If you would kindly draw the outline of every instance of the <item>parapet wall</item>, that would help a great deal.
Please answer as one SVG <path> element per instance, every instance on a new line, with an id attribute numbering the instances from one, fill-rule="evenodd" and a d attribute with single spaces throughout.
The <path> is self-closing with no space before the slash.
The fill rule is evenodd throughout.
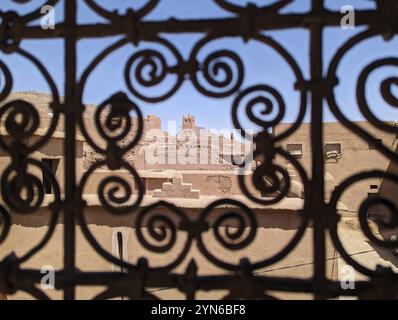
<path id="1" fill-rule="evenodd" d="M 192 184 L 192 188 L 200 190 L 200 195 L 215 195 L 220 196 L 242 195 L 238 180 L 238 177 L 234 171 L 220 171 L 198 170 L 177 170 L 181 173 L 184 183 L 188 183 Z M 104 179 L 112 175 L 119 176 L 128 182 L 133 192 L 136 192 L 137 188 L 132 175 L 128 170 L 119 170 L 114 172 L 107 170 L 100 170 L 93 172 L 84 190 L 84 194 L 97 194 L 99 183 Z M 146 194 L 151 195 L 155 189 L 161 189 L 163 182 L 171 182 L 173 174 L 173 170 L 162 171 L 140 170 L 138 172 L 146 190 Z M 257 196 L 261 195 L 254 187 L 248 186 L 251 193 Z"/>

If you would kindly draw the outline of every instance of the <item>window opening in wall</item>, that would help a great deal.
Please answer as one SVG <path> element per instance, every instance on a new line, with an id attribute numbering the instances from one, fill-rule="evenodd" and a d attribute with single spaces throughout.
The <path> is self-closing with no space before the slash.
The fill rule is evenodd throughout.
<path id="1" fill-rule="evenodd" d="M 325 156 L 326 160 L 328 160 L 332 159 L 338 161 L 341 157 L 342 154 L 341 149 L 341 144 L 339 143 L 327 143 L 325 146 Z"/>
<path id="2" fill-rule="evenodd" d="M 303 145 L 301 144 L 287 144 L 287 150 L 291 155 L 297 159 L 301 159 L 303 154 Z"/>
<path id="3" fill-rule="evenodd" d="M 60 160 L 61 159 L 42 159 L 42 165 L 46 167 L 51 170 L 53 176 L 55 177 L 56 175 Z M 45 194 L 53 194 L 54 191 L 49 179 L 46 176 L 44 169 L 42 167 L 42 180 Z"/>

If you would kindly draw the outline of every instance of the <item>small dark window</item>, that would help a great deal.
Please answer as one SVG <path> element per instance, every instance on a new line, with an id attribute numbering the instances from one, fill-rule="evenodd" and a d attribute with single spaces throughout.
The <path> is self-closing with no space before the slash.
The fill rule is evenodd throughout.
<path id="1" fill-rule="evenodd" d="M 301 144 L 287 144 L 287 150 L 291 155 L 297 159 L 301 159 L 303 154 L 303 145 Z"/>
<path id="2" fill-rule="evenodd" d="M 325 152 L 326 160 L 332 159 L 339 160 L 341 157 L 342 150 L 341 145 L 340 143 L 327 143 L 325 146 Z"/>
<path id="3" fill-rule="evenodd" d="M 380 209 L 376 206 L 370 206 L 367 210 L 367 218 L 372 219 L 380 216 L 380 211 L 377 209 Z M 376 192 L 369 192 L 368 195 L 368 199 L 378 198 L 379 196 L 380 195 Z"/>
<path id="4" fill-rule="evenodd" d="M 370 189 L 373 190 L 377 190 L 378 189 L 378 185 L 370 185 Z"/>
<path id="5" fill-rule="evenodd" d="M 49 169 L 50 169 L 54 177 L 56 176 L 57 171 L 60 159 L 42 159 L 42 163 L 44 167 L 45 166 Z M 44 169 L 42 169 L 43 185 L 45 194 L 52 194 L 54 190 L 53 191 L 53 187 L 48 178 L 46 178 L 46 175 Z"/>
<path id="6" fill-rule="evenodd" d="M 376 145 L 374 143 L 370 142 L 369 143 L 369 150 L 374 150 L 376 149 Z M 378 144 L 382 144 L 382 139 L 376 139 Z"/>

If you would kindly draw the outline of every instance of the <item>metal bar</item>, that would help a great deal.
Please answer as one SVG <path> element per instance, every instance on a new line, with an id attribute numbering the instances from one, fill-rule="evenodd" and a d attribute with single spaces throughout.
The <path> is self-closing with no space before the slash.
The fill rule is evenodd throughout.
<path id="1" fill-rule="evenodd" d="M 65 192 L 64 215 L 64 270 L 66 275 L 72 279 L 75 271 L 75 210 L 76 172 L 75 164 L 76 150 L 75 137 L 76 139 L 76 71 L 76 45 L 77 43 L 75 30 L 76 20 L 76 0 L 69 0 L 65 2 L 66 26 L 68 31 L 65 35 L 65 142 L 64 146 L 65 168 Z M 75 289 L 72 283 L 65 284 L 64 298 L 68 300 L 75 298 Z"/>
<path id="2" fill-rule="evenodd" d="M 242 18 L 238 17 L 237 18 L 217 19 L 209 19 L 195 20 L 171 19 L 159 21 L 140 21 L 136 24 L 140 31 L 140 36 L 144 39 L 149 39 L 160 33 L 166 34 L 195 33 L 212 33 L 230 35 L 241 36 L 242 32 Z M 324 10 L 321 16 L 313 12 L 306 14 L 276 14 L 278 13 L 259 15 L 256 19 L 252 26 L 255 31 L 279 30 L 299 28 L 303 28 L 307 29 L 315 23 L 321 24 L 325 27 L 340 26 L 342 15 L 340 12 L 333 12 Z M 112 21 L 105 24 L 81 24 L 76 27 L 76 34 L 80 39 L 87 38 L 98 38 L 118 35 L 127 33 L 126 25 L 123 18 L 117 21 Z M 56 38 L 63 37 L 68 31 L 68 26 L 64 23 L 60 23 L 53 29 L 44 30 L 40 27 L 33 26 L 25 27 L 21 33 L 25 39 L 35 39 Z M 377 12 L 369 10 L 359 11 L 356 11 L 356 26 L 368 26 L 380 28 L 380 22 L 382 18 Z"/>
<path id="3" fill-rule="evenodd" d="M 224 290 L 241 298 L 263 297 L 271 291 L 313 293 L 315 299 L 333 298 L 342 295 L 363 297 L 396 297 L 398 292 L 397 274 L 387 268 L 378 267 L 373 273 L 353 260 L 351 262 L 357 271 L 369 277 L 369 281 L 357 281 L 353 290 L 344 290 L 340 283 L 327 278 L 326 269 L 326 238 L 326 231 L 330 232 L 335 248 L 346 262 L 350 263 L 350 256 L 341 246 L 337 234 L 337 224 L 338 209 L 325 201 L 325 171 L 323 126 L 324 108 L 323 103 L 326 97 L 333 112 L 334 91 L 330 89 L 337 83 L 337 72 L 330 72 L 326 80 L 323 71 L 323 28 L 340 26 L 343 14 L 325 9 L 324 0 L 311 0 L 312 7 L 310 12 L 301 14 L 281 14 L 276 10 L 264 10 L 250 4 L 232 18 L 208 19 L 173 19 L 154 21 L 144 20 L 132 11 L 123 16 L 112 18 L 106 23 L 92 24 L 77 24 L 78 0 L 64 0 L 65 20 L 54 28 L 45 30 L 37 26 L 27 26 L 22 18 L 12 12 L 0 12 L 0 49 L 7 53 L 21 53 L 20 41 L 27 39 L 62 39 L 65 45 L 64 50 L 65 81 L 63 105 L 57 107 L 64 115 L 65 134 L 64 147 L 64 197 L 61 208 L 64 218 L 64 268 L 56 272 L 56 288 L 64 291 L 64 299 L 74 300 L 76 286 L 106 286 L 110 295 L 142 298 L 159 290 L 175 289 L 185 293 L 187 298 L 194 298 L 196 291 Z M 79 39 L 97 38 L 122 35 L 127 37 L 101 53 L 87 71 L 92 72 L 104 57 L 114 49 L 130 40 L 138 46 L 140 41 L 159 41 L 160 34 L 204 33 L 208 38 L 241 37 L 245 40 L 260 38 L 260 31 L 291 30 L 298 28 L 308 30 L 310 37 L 310 78 L 307 82 L 301 74 L 300 66 L 275 42 L 261 36 L 262 40 L 278 51 L 287 62 L 292 65 L 297 77 L 297 89 L 304 94 L 310 94 L 312 166 L 311 179 L 303 172 L 301 176 L 305 187 L 304 209 L 300 212 L 307 217 L 301 230 L 304 234 L 308 221 L 313 224 L 313 277 L 304 279 L 288 277 L 270 277 L 259 274 L 259 270 L 278 261 L 289 253 L 299 242 L 302 234 L 298 233 L 297 240 L 268 261 L 253 264 L 244 258 L 237 266 L 220 261 L 206 249 L 201 236 L 210 226 L 200 220 L 193 220 L 183 211 L 177 211 L 182 220 L 172 233 L 179 228 L 189 234 L 186 246 L 172 267 L 152 269 L 145 258 L 140 258 L 135 266 L 123 260 L 120 234 L 118 234 L 119 252 L 118 260 L 105 253 L 85 228 L 87 224 L 82 220 L 82 231 L 87 240 L 91 242 L 92 249 L 114 264 L 119 264 L 121 272 L 80 272 L 76 267 L 76 218 L 82 219 L 83 203 L 77 186 L 76 167 L 76 126 L 81 119 L 81 105 L 77 75 L 77 43 Z M 376 10 L 355 11 L 355 26 L 366 26 L 369 30 L 349 40 L 348 49 L 370 36 L 383 35 L 385 40 L 389 40 L 397 31 L 395 20 L 398 12 L 398 5 L 394 2 L 378 1 Z M 40 270 L 20 269 L 23 260 L 12 255 L 0 262 L 0 294 L 13 294 L 17 290 L 32 291 L 37 298 L 47 298 L 40 290 L 32 290 L 43 279 Z M 208 260 L 226 271 L 215 275 L 198 275 L 195 260 L 181 275 L 172 271 L 183 261 L 192 244 L 191 240 L 195 240 L 199 250 Z M 215 98 L 219 95 L 202 88 L 195 78 L 195 71 L 214 73 L 199 65 L 194 55 L 187 63 L 180 58 L 178 67 L 168 68 L 183 80 L 188 74 L 196 89 L 206 96 Z M 24 212 L 31 208 L 27 205 L 18 206 L 18 202 L 26 204 L 26 199 L 19 200 L 17 189 L 4 176 L 2 172 L 2 196 L 9 207 L 16 212 Z M 112 170 L 126 152 L 109 139 L 105 156 L 108 167 Z M 124 95 L 119 94 L 112 97 L 108 105 L 116 111 L 110 114 L 118 117 L 133 105 Z M 28 159 L 30 155 L 25 146 L 20 143 L 5 152 L 19 161 L 22 155 Z M 371 142 L 372 138 L 341 116 L 338 120 L 364 140 Z M 277 140 L 272 140 L 267 133 L 264 140 L 264 149 L 258 148 L 259 153 L 263 152 L 267 159 L 266 149 L 274 150 Z M 6 78 L 5 92 L 11 84 L 12 77 L 1 60 L 0 67 Z M 148 64 L 154 66 L 152 59 L 162 55 L 145 52 L 143 56 Z M 260 169 L 253 172 L 254 182 L 271 172 Z M 18 163 L 13 170 L 26 175 L 27 163 Z M 397 161 L 392 150 L 378 149 L 390 158 L 392 163 Z M 241 247 L 245 242 L 232 245 L 218 239 L 226 249 Z M 111 213 L 118 213 L 100 197 L 102 205 Z M 163 201 L 162 205 L 175 212 L 179 209 Z M 231 93 L 243 94 L 251 88 L 242 91 L 239 85 Z M 35 59 L 30 58 L 45 75 L 46 71 Z M 253 213 L 247 208 L 247 220 L 255 219 Z M 146 244 L 154 253 L 164 249 Z M 3 219 L 9 220 L 8 213 L 0 210 Z M 137 236 L 143 226 L 139 222 L 136 226 Z M 26 256 L 30 257 L 42 247 L 37 247 Z M 158 79 L 153 77 L 147 84 L 156 84 Z M 235 53 L 226 51 L 228 57 L 235 57 Z M 267 125 L 263 124 L 264 130 L 258 137 L 267 132 Z M 232 59 L 240 66 L 240 57 Z M 387 176 L 376 172 L 369 176 Z M 53 205 L 58 209 L 60 204 L 58 199 Z M 245 194 L 249 199 L 252 195 L 247 189 Z M 140 243 L 145 246 L 144 238 L 141 234 Z M 25 108 L 17 109 L 18 113 L 25 112 Z M 151 205 L 142 211 L 155 208 Z M 49 231 L 56 225 L 50 223 Z M 181 54 L 175 49 L 176 58 Z M 244 65 L 237 72 L 243 73 Z M 166 94 L 159 101 L 168 99 Z M 3 190 L 14 191 L 11 195 Z M 50 236 L 42 242 L 43 247 Z M 80 129 L 86 130 L 83 122 Z M 140 93 L 132 92 L 136 96 L 140 97 Z M 33 115 L 27 112 L 27 119 Z M 385 125 L 378 123 L 382 130 Z M 165 213 L 163 222 L 168 220 Z M 255 188 L 262 192 L 261 186 Z M 236 205 L 236 201 L 228 204 Z"/>
<path id="4" fill-rule="evenodd" d="M 314 276 L 315 298 L 321 298 L 321 294 L 317 291 L 322 288 L 325 280 L 325 260 L 326 256 L 325 249 L 325 232 L 322 221 L 324 202 L 324 170 L 323 147 L 323 95 L 321 91 L 323 78 L 323 52 L 322 48 L 323 44 L 322 39 L 323 25 L 316 23 L 310 26 L 310 55 L 311 77 L 313 84 L 311 91 L 311 136 L 312 158 L 311 204 L 312 215 L 314 224 L 313 229 L 313 250 L 315 263 L 314 266 Z M 315 15 L 322 16 L 323 8 L 323 0 L 312 0 L 312 10 Z"/>
<path id="5" fill-rule="evenodd" d="M 86 286 L 109 286 L 117 284 L 122 288 L 128 288 L 131 284 L 129 280 L 134 272 L 125 273 L 117 272 L 76 272 L 74 276 L 74 281 L 75 285 Z M 255 276 L 255 281 L 265 289 L 278 291 L 311 293 L 313 290 L 313 283 L 311 278 L 307 279 L 302 279 L 290 277 L 283 277 Z M 161 273 L 151 272 L 152 276 L 146 286 L 147 290 L 159 288 L 166 290 L 178 288 L 178 284 L 184 281 L 184 274 L 169 273 L 165 272 Z M 371 281 L 356 281 L 354 289 L 347 290 L 341 289 L 341 282 L 329 282 L 327 288 L 332 296 L 356 296 L 365 291 L 370 291 L 375 288 Z M 208 291 L 225 289 L 226 283 L 236 280 L 236 276 L 232 275 L 218 275 L 210 276 L 205 275 L 196 277 L 201 290 Z M 26 269 L 14 271 L 10 276 L 10 280 L 19 287 L 28 287 L 34 283 L 39 284 L 43 275 L 37 270 Z M 57 288 L 62 288 L 70 280 L 61 272 L 56 272 Z"/>

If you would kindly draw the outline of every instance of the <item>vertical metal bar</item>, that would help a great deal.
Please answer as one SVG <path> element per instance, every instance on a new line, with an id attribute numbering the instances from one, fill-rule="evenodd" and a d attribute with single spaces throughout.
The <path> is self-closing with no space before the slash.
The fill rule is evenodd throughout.
<path id="1" fill-rule="evenodd" d="M 314 85 L 311 89 L 311 135 L 312 157 L 312 181 L 311 200 L 312 215 L 314 219 L 313 230 L 314 271 L 315 299 L 322 298 L 318 290 L 324 285 L 326 268 L 325 260 L 326 256 L 325 239 L 325 231 L 322 221 L 323 217 L 324 199 L 324 167 L 323 144 L 323 95 L 320 84 L 323 77 L 323 43 L 322 41 L 323 27 L 319 22 L 311 25 L 310 30 L 310 52 L 311 80 Z M 324 7 L 324 0 L 312 0 L 312 11 L 321 18 Z"/>
<path id="2" fill-rule="evenodd" d="M 64 153 L 65 159 L 65 199 L 64 222 L 64 265 L 65 275 L 71 282 L 75 271 L 75 218 L 74 205 L 76 186 L 76 170 L 75 166 L 76 156 L 76 148 L 75 144 L 76 132 L 76 116 L 74 103 L 76 103 L 75 93 L 76 89 L 76 36 L 75 32 L 76 20 L 76 0 L 65 0 L 65 21 L 66 25 L 65 42 L 65 135 Z M 75 297 L 75 289 L 73 283 L 69 283 L 65 286 L 64 293 L 65 300 L 73 300 Z"/>

